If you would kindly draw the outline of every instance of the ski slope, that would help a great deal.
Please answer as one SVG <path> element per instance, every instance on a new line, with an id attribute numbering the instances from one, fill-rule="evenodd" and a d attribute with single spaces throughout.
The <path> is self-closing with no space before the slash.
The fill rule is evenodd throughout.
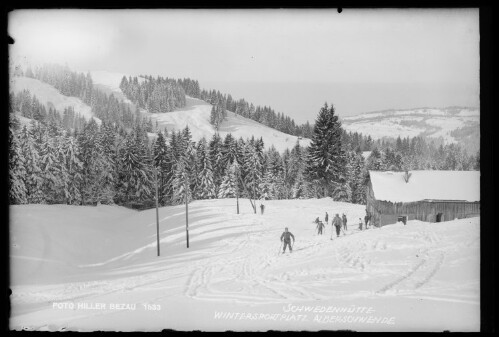
<path id="1" fill-rule="evenodd" d="M 188 125 L 194 141 L 199 141 L 203 136 L 209 141 L 217 131 L 210 122 L 211 105 L 201 100 L 186 96 L 186 107 L 175 111 L 167 113 L 149 113 L 146 115 L 151 117 L 154 124 L 156 120 L 160 129 L 166 128 L 169 131 L 183 129 Z M 245 140 L 254 136 L 257 139 L 262 138 L 266 148 L 273 146 L 281 153 L 294 147 L 298 141 L 298 137 L 286 134 L 247 118 L 241 116 L 227 110 L 227 117 L 219 127 L 218 132 L 221 137 L 225 137 L 229 133 L 238 140 L 240 136 Z M 299 141 L 301 146 L 310 146 L 310 140 L 305 138 Z"/>
<path id="2" fill-rule="evenodd" d="M 254 214 L 247 199 L 240 199 L 240 215 L 236 214 L 236 199 L 194 201 L 189 206 L 190 249 L 186 249 L 185 206 L 162 207 L 159 211 L 161 246 L 161 256 L 157 258 L 155 209 L 138 212 L 116 206 L 11 205 L 10 243 L 12 306 L 10 329 L 91 331 L 95 330 L 142 331 L 158 331 L 162 329 L 219 331 L 228 330 L 332 330 L 347 329 L 359 331 L 479 331 L 479 217 L 432 224 L 416 221 L 360 231 L 355 226 L 355 220 L 364 215 L 364 206 L 337 202 L 327 199 L 266 201 L 265 215 Z M 330 218 L 336 213 L 345 213 L 349 220 L 347 233 L 331 240 L 331 220 L 323 236 L 316 236 L 313 221 L 318 215 L 322 219 L 327 210 Z M 286 225 L 296 238 L 293 254 L 279 254 L 281 233 Z"/>
<path id="3" fill-rule="evenodd" d="M 48 109 L 51 107 L 57 110 L 61 115 L 65 108 L 72 107 L 76 113 L 78 113 L 87 120 L 94 118 L 99 125 L 101 123 L 100 119 L 94 117 L 90 106 L 89 106 L 76 97 L 71 97 L 65 96 L 53 86 L 35 79 L 26 77 L 16 77 L 12 76 L 10 82 L 10 91 L 16 93 L 20 92 L 24 90 L 29 90 L 30 94 L 36 96 L 39 102 L 44 105 Z"/>
<path id="4" fill-rule="evenodd" d="M 208 141 L 217 131 L 210 123 L 210 114 L 212 106 L 208 103 L 199 99 L 186 96 L 186 106 L 173 112 L 163 113 L 150 113 L 146 110 L 141 110 L 146 117 L 151 117 L 154 126 L 158 122 L 158 126 L 162 131 L 165 127 L 169 132 L 181 130 L 188 126 L 191 132 L 193 141 L 198 141 L 204 136 Z M 266 149 L 273 145 L 277 151 L 282 152 L 295 146 L 299 138 L 295 136 L 289 135 L 229 111 L 227 111 L 227 117 L 220 126 L 218 132 L 223 138 L 230 132 L 237 140 L 240 136 L 245 140 L 253 136 L 257 139 L 262 136 Z M 127 103 L 131 104 L 130 100 L 126 98 L 119 87 L 119 85 L 124 74 L 102 71 L 90 71 L 94 83 L 100 89 L 109 94 L 111 93 L 116 97 Z M 310 139 L 304 138 L 300 140 L 300 145 L 305 146 L 310 146 Z"/>

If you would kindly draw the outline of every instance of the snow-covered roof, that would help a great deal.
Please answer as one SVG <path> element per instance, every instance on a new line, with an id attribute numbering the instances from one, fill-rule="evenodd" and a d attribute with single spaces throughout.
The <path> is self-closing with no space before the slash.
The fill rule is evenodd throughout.
<path id="1" fill-rule="evenodd" d="M 369 171 L 370 177 L 375 198 L 379 200 L 394 202 L 406 202 L 426 200 L 457 200 L 473 202 L 480 201 L 480 171 L 409 171 L 410 177 L 407 184 L 404 179 L 405 172 L 391 172 Z"/>

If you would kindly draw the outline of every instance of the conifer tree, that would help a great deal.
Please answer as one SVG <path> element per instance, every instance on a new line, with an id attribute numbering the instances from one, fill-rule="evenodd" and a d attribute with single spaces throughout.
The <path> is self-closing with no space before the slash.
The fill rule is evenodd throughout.
<path id="1" fill-rule="evenodd" d="M 205 138 L 203 138 L 198 142 L 197 153 L 197 161 L 199 169 L 197 176 L 196 191 L 196 195 L 201 199 L 208 199 L 212 198 L 216 196 L 215 191 L 215 187 L 213 181 L 213 174 L 211 165 L 211 161 L 207 147 Z"/>
<path id="2" fill-rule="evenodd" d="M 259 197 L 258 189 L 261 181 L 262 175 L 262 163 L 256 146 L 248 143 L 246 147 L 244 158 L 243 157 L 244 163 L 244 182 L 246 189 L 250 194 L 249 198 L 255 199 Z"/>
<path id="3" fill-rule="evenodd" d="M 306 173 L 309 180 L 315 182 L 316 186 L 321 188 L 323 196 L 332 196 L 338 200 L 344 200 L 348 192 L 346 181 L 345 173 L 346 159 L 341 140 L 341 124 L 338 120 L 333 106 L 328 107 L 327 102 L 319 112 L 314 128 L 314 131 L 311 144 L 309 148 L 308 164 Z"/>
<path id="4" fill-rule="evenodd" d="M 233 164 L 227 163 L 227 167 L 220 187 L 218 193 L 218 198 L 234 198 L 237 196 L 238 186 L 237 176 L 236 176 L 238 168 L 237 167 L 238 165 L 236 161 Z"/>
<path id="5" fill-rule="evenodd" d="M 155 168 L 158 170 L 158 195 L 159 203 L 165 206 L 167 201 L 168 187 L 168 183 L 172 177 L 172 163 L 168 148 L 165 138 L 162 132 L 160 131 L 156 140 L 154 144 L 153 151 L 153 159 Z"/>
<path id="6" fill-rule="evenodd" d="M 28 201 L 27 191 L 24 179 L 26 175 L 26 164 L 21 149 L 20 143 L 18 137 L 20 125 L 18 119 L 14 114 L 10 114 L 9 119 L 9 204 L 26 204 Z"/>
<path id="7" fill-rule="evenodd" d="M 209 146 L 209 155 L 212 162 L 213 182 L 214 180 L 215 191 L 218 196 L 218 189 L 222 181 L 224 174 L 224 169 L 222 155 L 222 142 L 221 138 L 218 133 L 215 133 L 210 141 Z"/>

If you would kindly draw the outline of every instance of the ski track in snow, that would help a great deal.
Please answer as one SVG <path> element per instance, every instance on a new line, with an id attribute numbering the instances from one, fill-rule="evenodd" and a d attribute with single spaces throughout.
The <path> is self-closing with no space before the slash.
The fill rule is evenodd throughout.
<path id="1" fill-rule="evenodd" d="M 32 313 L 49 309 L 48 304 L 55 302 L 98 301 L 115 295 L 136 298 L 135 304 L 157 303 L 173 297 L 218 304 L 227 303 L 252 306 L 262 305 L 363 298 L 383 298 L 394 296 L 419 299 L 425 298 L 440 302 L 477 304 L 473 289 L 478 282 L 472 278 L 463 282 L 444 285 L 439 279 L 450 273 L 442 268 L 459 268 L 459 258 L 448 259 L 458 254 L 463 259 L 479 246 L 478 219 L 466 219 L 438 224 L 410 221 L 406 227 L 400 224 L 359 231 L 354 221 L 349 221 L 349 230 L 338 238 L 329 239 L 334 230 L 329 221 L 322 236 L 317 235 L 313 219 L 318 215 L 322 218 L 326 210 L 332 218 L 334 213 L 346 213 L 350 220 L 357 219 L 364 215 L 364 206 L 333 202 L 329 199 L 285 201 L 268 201 L 265 215 L 252 214 L 247 200 L 241 200 L 241 215 L 234 214 L 234 199 L 194 201 L 190 225 L 191 249 L 185 250 L 185 217 L 178 206 L 161 213 L 160 220 L 168 224 L 162 231 L 162 259 L 151 259 L 155 251 L 155 236 L 150 233 L 141 240 L 133 230 L 141 220 L 146 228 L 155 228 L 155 223 L 150 221 L 154 211 L 132 213 L 126 217 L 117 217 L 117 224 L 129 232 L 134 246 L 101 262 L 78 264 L 78 269 L 84 274 L 92 275 L 92 280 L 76 282 L 72 281 L 26 284 L 13 287 L 12 301 L 15 315 Z M 55 234 L 49 225 L 43 224 L 39 228 L 42 243 L 39 257 L 18 250 L 11 257 L 18 265 L 27 262 L 38 263 L 31 275 L 36 279 L 36 272 L 42 272 L 46 262 L 53 265 L 59 262 L 50 244 L 50 237 Z M 282 254 L 279 238 L 286 225 L 296 238 L 292 253 Z M 456 226 L 460 231 L 450 232 L 451 225 Z M 22 217 L 26 212 L 21 212 L 13 217 Z M 102 314 L 113 314 L 103 310 Z M 93 317 L 90 311 L 86 317 Z M 19 233 L 14 233 L 17 241 Z"/>

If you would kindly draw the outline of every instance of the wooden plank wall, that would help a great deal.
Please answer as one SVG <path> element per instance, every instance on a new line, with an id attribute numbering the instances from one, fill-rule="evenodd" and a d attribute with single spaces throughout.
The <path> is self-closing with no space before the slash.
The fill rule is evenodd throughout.
<path id="1" fill-rule="evenodd" d="M 424 201 L 405 203 L 394 203 L 386 201 L 380 201 L 375 199 L 371 184 L 369 182 L 367 192 L 367 209 L 372 215 L 372 220 L 373 224 L 380 226 L 397 222 L 398 215 L 407 215 L 409 220 L 417 220 L 435 222 L 437 213 L 442 213 L 442 217 L 441 221 L 446 221 L 476 216 L 480 216 L 480 202 L 448 201 Z"/>

